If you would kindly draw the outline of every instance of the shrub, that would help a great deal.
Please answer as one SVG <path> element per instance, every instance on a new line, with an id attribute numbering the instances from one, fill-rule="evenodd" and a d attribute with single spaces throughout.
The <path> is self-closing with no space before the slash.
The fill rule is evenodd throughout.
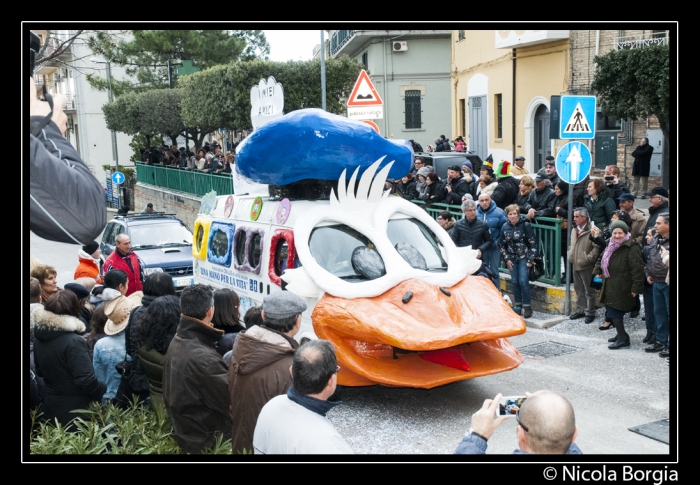
<path id="1" fill-rule="evenodd" d="M 31 432 L 30 453 L 37 454 L 186 454 L 174 440 L 172 428 L 166 410 L 162 405 L 147 409 L 137 402 L 132 402 L 129 408 L 122 410 L 111 404 L 105 407 L 93 402 L 89 409 L 80 411 L 87 417 L 78 417 L 73 420 L 74 429 L 70 431 L 58 422 L 40 422 L 37 411 L 31 411 Z M 203 454 L 231 454 L 231 441 L 218 437 L 216 445 L 211 449 L 204 450 Z"/>

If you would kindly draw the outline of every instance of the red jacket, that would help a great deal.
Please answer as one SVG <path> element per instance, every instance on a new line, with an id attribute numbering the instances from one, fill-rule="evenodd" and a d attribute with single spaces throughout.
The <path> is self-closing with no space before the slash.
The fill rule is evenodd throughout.
<path id="1" fill-rule="evenodd" d="M 125 296 L 128 296 L 137 291 L 142 291 L 142 274 L 138 259 L 136 255 L 133 251 L 129 251 L 126 255 L 121 255 L 118 250 L 115 249 L 107 258 L 104 265 L 104 273 L 106 273 L 113 269 L 119 269 L 125 271 L 128 276 L 128 289 Z M 128 259 L 131 263 L 131 268 L 127 262 Z"/>
<path id="2" fill-rule="evenodd" d="M 99 268 L 92 258 L 85 258 L 79 257 L 79 264 L 76 269 L 74 275 L 74 279 L 85 277 L 91 278 L 95 280 L 97 284 L 102 284 L 102 277 L 99 273 Z"/>

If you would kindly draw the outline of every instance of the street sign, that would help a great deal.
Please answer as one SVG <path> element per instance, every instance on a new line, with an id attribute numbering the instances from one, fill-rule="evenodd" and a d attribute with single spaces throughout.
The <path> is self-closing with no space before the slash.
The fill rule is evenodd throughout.
<path id="1" fill-rule="evenodd" d="M 111 179 L 113 183 L 119 185 L 123 183 L 125 179 L 124 175 L 122 172 L 116 171 L 111 175 Z"/>
<path id="2" fill-rule="evenodd" d="M 379 105 L 380 106 L 353 107 L 347 107 L 348 118 L 353 119 L 360 120 L 375 119 L 379 119 L 383 118 L 383 106 Z"/>
<path id="3" fill-rule="evenodd" d="M 578 142 L 569 142 L 561 148 L 557 155 L 555 162 L 557 173 L 562 180 L 570 184 L 575 184 L 580 182 L 587 176 L 590 171 L 592 163 L 591 154 L 589 149 L 584 143 Z"/>
<path id="4" fill-rule="evenodd" d="M 368 106 L 375 106 L 384 104 L 365 70 L 363 69 L 357 79 L 347 103 L 347 107 Z"/>
<path id="5" fill-rule="evenodd" d="M 560 127 L 559 139 L 593 139 L 595 135 L 596 109 L 596 96 L 580 96 L 562 95 L 561 100 Z"/>

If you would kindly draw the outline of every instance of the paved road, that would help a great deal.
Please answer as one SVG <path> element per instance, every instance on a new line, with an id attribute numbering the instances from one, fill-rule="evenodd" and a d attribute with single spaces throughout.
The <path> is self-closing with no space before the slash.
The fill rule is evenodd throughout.
<path id="1" fill-rule="evenodd" d="M 567 320 L 546 330 L 529 327 L 526 333 L 510 340 L 523 352 L 525 360 L 521 366 L 509 372 L 460 382 L 430 390 L 375 387 L 341 389 L 343 404 L 330 411 L 328 417 L 357 452 L 368 454 L 447 454 L 453 452 L 469 424 L 471 415 L 479 409 L 484 399 L 494 397 L 499 391 L 505 395 L 516 395 L 543 389 L 551 389 L 566 395 L 574 405 L 579 432 L 577 442 L 585 454 L 615 454 L 632 455 L 653 454 L 668 455 L 668 445 L 632 432 L 628 428 L 668 418 L 672 399 L 675 407 L 676 394 L 670 392 L 670 374 L 676 375 L 658 355 L 643 352 L 644 323 L 639 319 L 630 320 L 628 325 L 633 347 L 614 351 L 609 350 L 607 340 L 613 331 L 602 332 L 597 329 L 602 317 L 602 309 L 595 324 L 586 325 L 580 320 L 573 322 Z M 30 256 L 57 267 L 59 287 L 71 281 L 77 262 L 78 245 L 48 242 L 30 233 Z M 489 441 L 488 453 L 507 454 L 517 447 L 514 421 L 509 420 L 500 427 Z M 551 349 L 568 349 L 571 353 L 543 358 L 528 354 L 536 344 L 544 344 Z M 547 315 L 535 314 L 534 318 L 547 318 Z"/>

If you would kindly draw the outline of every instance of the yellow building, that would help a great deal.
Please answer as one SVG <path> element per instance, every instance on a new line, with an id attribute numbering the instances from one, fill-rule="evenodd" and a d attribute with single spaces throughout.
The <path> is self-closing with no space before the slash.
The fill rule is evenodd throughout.
<path id="1" fill-rule="evenodd" d="M 495 161 L 503 159 L 511 161 L 520 154 L 526 158 L 526 167 L 531 173 L 542 167 L 546 156 L 554 153 L 552 141 L 549 137 L 550 97 L 566 93 L 569 68 L 569 30 L 545 31 L 466 31 L 453 31 L 453 119 L 454 135 L 464 135 L 470 150 L 474 151 L 483 159 L 491 153 Z"/>
<path id="2" fill-rule="evenodd" d="M 551 95 L 594 95 L 589 88 L 595 72 L 594 57 L 617 49 L 638 48 L 668 42 L 668 30 L 453 30 L 452 35 L 452 116 L 453 138 L 462 134 L 471 151 L 475 152 L 483 159 L 491 153 L 495 161 L 503 159 L 513 161 L 516 156 L 525 156 L 525 167 L 532 173 L 542 167 L 547 155 L 556 156 L 559 147 L 570 141 L 550 139 L 550 109 Z M 617 164 L 625 176 L 630 177 L 632 160 L 630 154 L 645 135 L 656 149 L 652 157 L 651 184 L 661 185 L 662 165 L 661 156 L 664 139 L 655 117 L 634 121 L 609 119 L 598 111 L 596 115 L 596 137 L 587 141 L 593 157 L 594 172 L 601 172 L 607 164 Z"/>

